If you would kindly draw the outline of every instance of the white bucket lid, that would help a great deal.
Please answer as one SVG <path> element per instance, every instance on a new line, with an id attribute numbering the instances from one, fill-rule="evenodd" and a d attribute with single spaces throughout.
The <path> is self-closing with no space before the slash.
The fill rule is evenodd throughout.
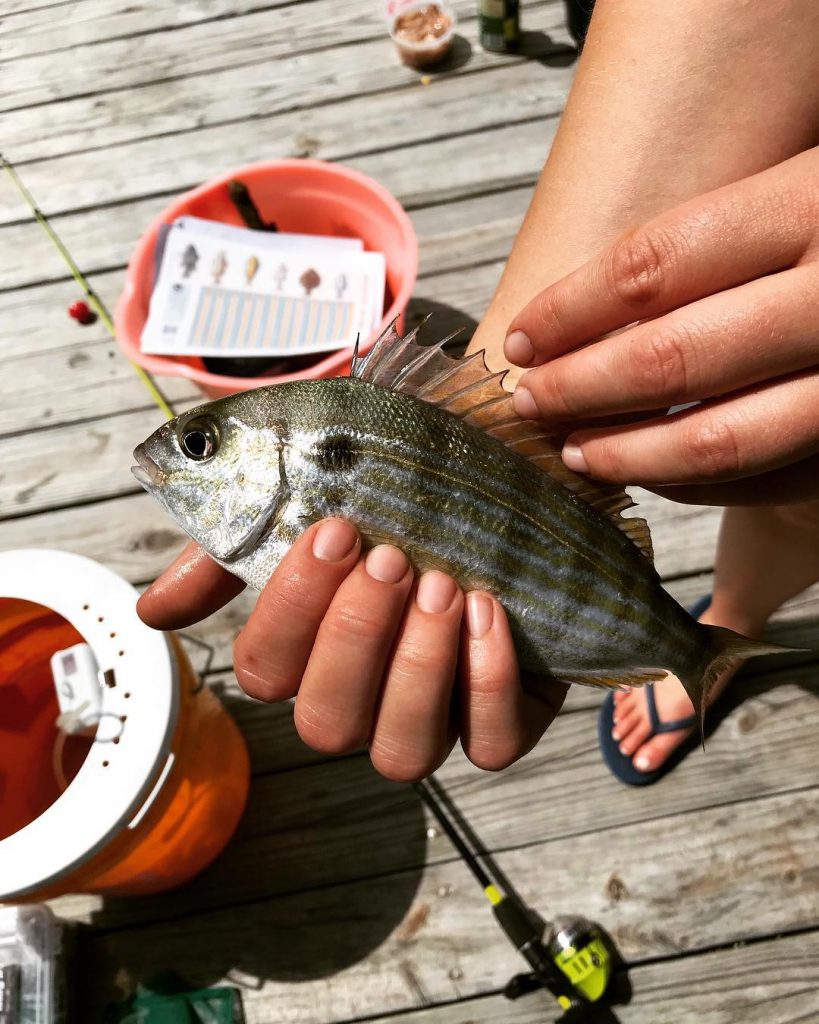
<path id="1" fill-rule="evenodd" d="M 100 850 L 125 827 L 135 827 L 160 789 L 172 764 L 171 745 L 179 710 L 176 661 L 165 635 L 144 625 L 136 614 L 137 591 L 116 573 L 85 557 L 55 550 L 26 549 L 0 553 L 0 598 L 16 598 L 35 602 L 57 612 L 81 633 L 94 652 L 101 673 L 113 670 L 112 684 L 102 686 L 102 715 L 97 735 L 105 738 L 95 741 L 78 773 L 60 797 L 37 818 L 0 842 L 0 900 L 27 894 L 66 875 Z"/>

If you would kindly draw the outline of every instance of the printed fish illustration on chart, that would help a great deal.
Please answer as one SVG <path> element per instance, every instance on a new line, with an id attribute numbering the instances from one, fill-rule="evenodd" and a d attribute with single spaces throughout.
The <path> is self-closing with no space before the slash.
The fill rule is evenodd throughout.
<path id="1" fill-rule="evenodd" d="M 256 589 L 261 589 L 296 538 L 312 523 L 332 515 L 355 523 L 368 547 L 388 541 L 403 549 L 419 573 L 435 567 L 452 575 L 465 590 L 486 589 L 501 601 L 509 618 L 521 668 L 532 675 L 608 688 L 649 683 L 672 672 L 682 680 L 700 719 L 709 687 L 731 662 L 785 650 L 693 619 L 663 588 L 654 566 L 651 540 L 646 520 L 621 516 L 633 503 L 624 491 L 571 472 L 561 460 L 562 438 L 539 424 L 519 419 L 501 382 L 505 374 L 488 372 L 481 352 L 457 361 L 444 354 L 443 345 L 419 346 L 415 331 L 402 339 L 391 326 L 364 357 L 354 357 L 350 378 L 287 382 L 206 403 L 163 425 L 135 450 L 137 479 L 215 560 Z"/>
<path id="2" fill-rule="evenodd" d="M 193 244 L 188 244 L 181 256 L 181 264 L 184 278 L 189 278 L 195 270 L 199 260 L 199 255 Z"/>
<path id="3" fill-rule="evenodd" d="M 250 286 L 259 269 L 259 259 L 255 256 L 251 256 L 247 261 L 245 268 L 245 273 L 246 283 Z"/>
<path id="4" fill-rule="evenodd" d="M 321 284 L 321 278 L 317 271 L 311 267 L 304 272 L 299 279 L 299 282 L 305 290 L 305 294 L 309 297 L 312 291 Z"/>
<path id="5" fill-rule="evenodd" d="M 224 252 L 220 251 L 215 258 L 212 267 L 212 280 L 215 285 L 219 285 L 224 274 L 228 266 L 228 263 Z"/>
<path id="6" fill-rule="evenodd" d="M 280 263 L 277 267 L 273 278 L 277 288 L 280 292 L 288 275 L 288 269 L 286 264 Z"/>

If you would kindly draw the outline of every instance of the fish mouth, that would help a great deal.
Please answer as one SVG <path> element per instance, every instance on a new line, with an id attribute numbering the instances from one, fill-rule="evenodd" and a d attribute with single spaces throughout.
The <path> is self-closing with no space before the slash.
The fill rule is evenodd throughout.
<path id="1" fill-rule="evenodd" d="M 131 467 L 131 471 L 140 484 L 147 489 L 151 489 L 161 486 L 167 478 L 167 474 L 158 466 L 148 454 L 143 442 L 134 450 L 133 456 L 138 464 Z"/>

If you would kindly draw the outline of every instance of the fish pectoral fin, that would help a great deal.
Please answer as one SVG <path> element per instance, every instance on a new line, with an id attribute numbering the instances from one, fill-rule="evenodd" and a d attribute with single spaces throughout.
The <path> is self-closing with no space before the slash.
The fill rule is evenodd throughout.
<path id="1" fill-rule="evenodd" d="M 394 320 L 365 356 L 359 358 L 357 347 L 352 367 L 352 376 L 360 380 L 425 401 L 455 415 L 491 436 L 511 450 L 527 459 L 584 502 L 612 521 L 653 565 L 653 549 L 648 525 L 643 519 L 624 519 L 620 513 L 635 504 L 622 488 L 603 484 L 571 471 L 564 463 L 561 454 L 566 432 L 529 420 L 521 420 L 514 410 L 511 395 L 502 385 L 508 371 L 492 372 L 487 366 L 483 349 L 458 360 L 443 351 L 452 334 L 432 346 L 419 345 L 416 338 L 425 321 L 403 338 L 397 333 Z"/>
<path id="2" fill-rule="evenodd" d="M 283 448 L 279 448 L 279 474 L 278 485 L 254 515 L 248 527 L 238 539 L 231 536 L 229 528 L 224 524 L 220 532 L 220 551 L 210 551 L 219 560 L 225 562 L 236 561 L 249 553 L 264 533 L 275 526 L 283 517 L 291 499 L 292 493 L 285 473 Z M 225 520 L 226 524 L 231 521 L 234 495 L 240 495 L 248 484 L 241 472 L 236 475 L 231 493 L 227 498 Z"/>
<path id="3" fill-rule="evenodd" d="M 268 504 L 262 507 L 251 522 L 249 527 L 239 538 L 231 537 L 229 530 L 223 526 L 220 532 L 219 543 L 208 549 L 210 553 L 221 562 L 232 562 L 247 555 L 257 543 L 263 534 L 281 518 L 290 495 L 277 492 Z"/>
<path id="4" fill-rule="evenodd" d="M 554 671 L 555 677 L 566 683 L 573 683 L 607 689 L 619 689 L 625 686 L 636 685 L 642 685 L 661 680 L 668 675 L 667 671 L 655 669 L 636 669 L 632 670 L 618 669 L 610 672 L 574 672 Z"/>

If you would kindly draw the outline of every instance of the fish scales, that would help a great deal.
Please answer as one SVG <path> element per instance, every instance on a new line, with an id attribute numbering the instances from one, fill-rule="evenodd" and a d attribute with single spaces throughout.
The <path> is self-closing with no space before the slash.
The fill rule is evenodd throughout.
<path id="1" fill-rule="evenodd" d="M 366 544 L 393 543 L 405 550 L 419 572 L 435 567 L 450 573 L 465 589 L 484 589 L 496 595 L 507 611 L 521 667 L 531 673 L 608 686 L 644 682 L 670 671 L 679 676 L 700 712 L 709 684 L 731 660 L 780 650 L 694 621 L 664 590 L 652 565 L 626 534 L 618 514 L 593 507 L 596 495 L 604 507 L 623 508 L 625 497 L 568 473 L 548 437 L 509 416 L 508 399 L 495 376 L 466 359 L 460 365 L 437 350 L 424 349 L 390 331 L 355 368 L 353 378 L 289 382 L 222 399 L 193 410 L 162 426 L 135 450 L 137 478 L 208 553 L 235 574 L 260 590 L 301 531 L 326 516 L 342 516 L 357 525 Z M 516 437 L 544 458 L 538 465 L 510 447 Z M 494 415 L 513 440 L 490 436 Z M 484 430 L 467 421 L 472 396 Z M 458 416 L 446 409 L 449 400 L 463 412 Z"/>
<path id="2" fill-rule="evenodd" d="M 492 438 L 426 403 L 363 385 L 350 388 L 350 382 L 327 381 L 322 404 L 336 404 L 327 392 L 338 392 L 342 423 L 358 423 L 358 455 L 342 502 L 321 504 L 321 515 L 348 515 L 367 535 L 373 523 L 382 527 L 377 538 L 399 544 L 420 568 L 442 567 L 469 589 L 482 588 L 500 595 L 509 616 L 523 666 L 532 673 L 567 664 L 558 652 L 570 644 L 574 670 L 633 662 L 634 655 L 653 650 L 663 628 L 673 641 L 685 638 L 657 612 L 656 573 L 646 580 L 646 562 L 630 541 L 577 498 L 566 502 L 566 491 L 544 473 L 533 474 L 530 463 Z M 418 516 L 417 506 L 427 494 L 437 499 L 442 487 L 450 493 L 448 503 L 427 502 L 428 513 Z M 588 663 L 576 656 L 579 647 L 588 650 L 591 637 L 596 636 Z M 372 505 L 360 507 L 359 489 L 372 493 Z M 492 539 L 492 546 L 472 542 L 476 533 Z M 533 624 L 538 637 L 533 642 L 523 624 Z M 388 514 L 387 495 L 395 506 L 392 517 Z"/>
<path id="3" fill-rule="evenodd" d="M 466 586 L 502 590 L 510 599 L 517 598 L 526 614 L 533 598 L 553 616 L 560 616 L 560 603 L 556 601 L 553 580 L 571 583 L 573 563 L 561 547 L 554 545 L 540 548 L 537 528 L 523 518 L 514 518 L 509 512 L 504 531 L 499 530 L 495 506 L 484 500 L 482 495 L 464 493 L 464 504 L 471 514 L 449 520 L 448 529 L 456 531 L 458 551 L 454 562 L 446 550 L 440 550 L 438 531 L 419 538 L 418 546 L 438 555 L 438 566 L 454 573 L 456 563 L 461 567 L 457 572 Z M 356 522 L 376 524 L 380 534 L 393 537 L 406 537 L 406 521 L 436 523 L 429 515 L 429 509 L 441 506 L 417 497 L 414 490 L 421 474 L 392 467 L 392 473 L 373 484 L 359 474 L 354 498 L 349 506 L 349 514 Z M 507 558 L 495 565 L 487 564 L 487 554 L 497 543 L 499 533 L 504 533 Z M 613 615 L 617 615 L 616 592 L 600 580 L 601 602 Z M 433 476 L 419 489 L 431 498 L 441 499 L 447 491 Z M 590 629 L 605 629 L 606 625 L 590 614 L 587 606 L 581 602 L 574 618 L 586 619 Z M 621 620 L 607 632 L 622 634 Z M 327 506 L 326 514 L 340 514 L 343 510 Z M 401 496 L 401 501 L 390 497 L 390 486 Z M 403 486 L 395 489 L 395 482 L 401 478 Z M 370 501 L 361 501 L 366 493 Z M 424 563 L 424 551 L 418 558 Z M 432 563 L 428 558 L 425 564 L 429 568 Z M 386 515 L 394 508 L 395 515 Z"/>

